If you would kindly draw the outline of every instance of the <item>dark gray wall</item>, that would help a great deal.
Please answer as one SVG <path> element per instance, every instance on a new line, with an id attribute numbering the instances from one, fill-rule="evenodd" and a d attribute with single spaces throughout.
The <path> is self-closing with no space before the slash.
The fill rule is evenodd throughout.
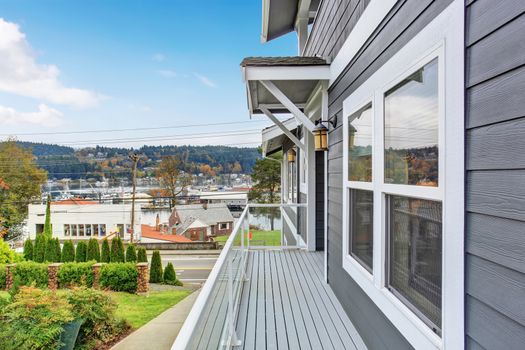
<path id="1" fill-rule="evenodd" d="M 338 124 L 335 129 L 331 128 L 329 135 L 328 169 L 328 279 L 332 288 L 367 345 L 371 349 L 409 349 L 410 345 L 363 291 L 342 268 L 342 219 L 344 214 L 342 210 L 342 102 L 346 98 L 448 5 L 451 0 L 400 0 L 365 43 L 334 84 L 329 89 L 329 115 L 331 119 L 337 116 Z M 323 1 L 311 35 L 313 40 L 309 43 L 306 51 L 307 55 L 320 55 L 333 57 L 337 52 L 355 24 L 368 1 L 347 1 Z M 346 9 L 344 18 L 338 9 Z M 354 11 L 347 12 L 354 6 Z"/>
<path id="2" fill-rule="evenodd" d="M 466 164 L 467 172 L 466 217 L 466 343 L 468 349 L 525 349 L 525 94 L 525 0 L 478 0 L 467 2 L 466 65 Z"/>
<path id="3" fill-rule="evenodd" d="M 316 218 L 316 251 L 324 251 L 324 210 L 325 206 L 324 199 L 325 188 L 324 169 L 324 162 L 325 156 L 324 152 L 316 152 L 315 176 L 316 186 L 315 184 L 316 194 L 315 198 L 316 204 L 316 208 L 315 212 Z"/>

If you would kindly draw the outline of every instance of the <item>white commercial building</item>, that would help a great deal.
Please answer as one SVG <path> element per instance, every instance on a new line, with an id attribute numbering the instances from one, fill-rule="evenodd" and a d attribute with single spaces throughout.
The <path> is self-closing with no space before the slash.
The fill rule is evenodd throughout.
<path id="1" fill-rule="evenodd" d="M 94 201 L 70 199 L 69 200 L 51 203 L 51 220 L 53 237 L 61 239 L 70 239 L 77 240 L 94 238 L 102 238 L 109 235 L 117 233 L 125 240 L 130 240 L 131 216 L 131 204 L 102 204 Z M 27 225 L 30 239 L 35 239 L 37 234 L 43 232 L 45 220 L 46 204 L 31 204 L 28 208 L 28 220 Z M 139 240 L 141 235 L 141 205 L 136 203 L 135 208 L 134 240 Z"/>

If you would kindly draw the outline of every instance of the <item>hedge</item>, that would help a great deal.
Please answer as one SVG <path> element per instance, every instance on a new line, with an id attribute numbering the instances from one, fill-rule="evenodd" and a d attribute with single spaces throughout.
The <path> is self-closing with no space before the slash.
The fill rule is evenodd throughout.
<path id="1" fill-rule="evenodd" d="M 104 239 L 102 244 L 101 253 L 101 262 L 105 263 L 109 263 L 111 259 L 110 258 L 110 249 L 109 244 L 107 239 Z"/>
<path id="2" fill-rule="evenodd" d="M 27 239 L 24 244 L 23 254 L 26 261 L 27 260 L 33 260 L 33 253 L 34 249 L 33 244 L 31 240 Z"/>
<path id="3" fill-rule="evenodd" d="M 61 261 L 65 263 L 70 262 L 74 262 L 75 260 L 75 248 L 73 243 L 72 240 L 67 240 L 69 241 L 65 241 L 64 245 L 63 245 L 61 257 Z"/>
<path id="4" fill-rule="evenodd" d="M 115 291 L 123 291 L 131 293 L 135 293 L 138 286 L 137 282 L 138 272 L 134 263 L 117 263 L 113 264 L 109 264 L 101 266 L 99 283 L 102 288 L 106 288 Z"/>
<path id="5" fill-rule="evenodd" d="M 150 277 L 149 282 L 152 283 L 162 283 L 163 281 L 163 270 L 161 261 L 160 252 L 157 250 L 153 252 L 151 265 L 150 270 Z"/>
<path id="6" fill-rule="evenodd" d="M 75 261 L 78 262 L 84 262 L 86 261 L 87 251 L 87 246 L 85 242 L 83 241 L 81 241 L 77 243 Z"/>
<path id="7" fill-rule="evenodd" d="M 30 261 L 17 263 L 14 269 L 13 276 L 13 280 L 15 285 L 22 286 L 28 286 L 35 282 L 35 287 L 42 288 L 47 288 L 48 284 L 48 264 L 42 263 L 38 263 Z"/>
<path id="8" fill-rule="evenodd" d="M 96 262 L 91 261 L 89 262 L 83 262 L 79 263 L 73 262 L 65 263 L 60 266 L 58 272 L 58 276 L 59 284 L 60 288 L 67 288 L 75 286 L 83 286 L 92 287 L 93 283 L 93 277 L 94 277 L 92 265 Z"/>
<path id="9" fill-rule="evenodd" d="M 98 240 L 94 238 L 91 238 L 88 243 L 87 252 L 87 261 L 94 260 L 98 262 L 100 262 L 100 250 Z"/>
<path id="10" fill-rule="evenodd" d="M 145 262 L 147 263 L 148 261 L 146 251 L 146 249 L 142 247 L 139 247 L 137 251 L 137 261 L 138 263 Z"/>

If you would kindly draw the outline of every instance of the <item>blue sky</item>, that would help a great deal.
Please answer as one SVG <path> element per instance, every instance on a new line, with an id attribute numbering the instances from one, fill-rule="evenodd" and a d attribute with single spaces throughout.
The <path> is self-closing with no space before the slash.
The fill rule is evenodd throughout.
<path id="1" fill-rule="evenodd" d="M 241 80 L 239 64 L 244 56 L 294 55 L 296 51 L 296 37 L 291 34 L 264 45 L 260 43 L 261 13 L 261 0 L 215 1 L 49 0 L 24 0 L 12 1 L 2 0 L 0 30 L 0 138 L 8 134 L 17 134 L 20 140 L 49 141 L 80 146 L 82 142 L 103 139 L 167 136 L 173 135 L 259 129 L 269 124 L 265 122 L 246 123 L 249 119 L 246 105 L 245 88 Z M 19 135 L 25 133 L 155 127 L 238 121 L 243 124 L 193 128 L 65 135 Z M 195 138 L 188 140 L 147 142 L 151 144 L 200 144 L 258 142 L 261 136 L 231 136 L 219 138 Z M 135 147 L 140 143 L 124 143 Z"/>

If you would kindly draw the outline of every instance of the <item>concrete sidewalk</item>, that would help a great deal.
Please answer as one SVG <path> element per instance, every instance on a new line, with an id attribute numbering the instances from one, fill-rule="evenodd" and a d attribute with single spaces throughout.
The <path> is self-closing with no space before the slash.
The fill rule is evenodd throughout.
<path id="1" fill-rule="evenodd" d="M 146 349 L 165 350 L 169 350 L 178 334 L 198 295 L 201 290 L 197 290 L 171 308 L 167 310 L 134 332 L 111 348 L 113 350 L 142 350 Z"/>

